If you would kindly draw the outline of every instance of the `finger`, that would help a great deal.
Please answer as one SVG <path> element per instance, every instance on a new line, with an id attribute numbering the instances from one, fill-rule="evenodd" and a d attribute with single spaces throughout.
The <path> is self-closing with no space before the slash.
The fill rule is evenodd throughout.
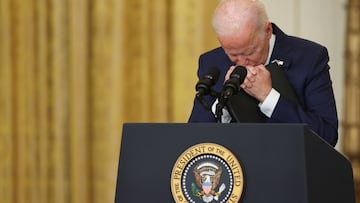
<path id="1" fill-rule="evenodd" d="M 250 82 L 252 83 L 255 82 L 256 75 L 255 75 L 250 72 L 248 72 L 246 79 Z"/>
<path id="2" fill-rule="evenodd" d="M 263 74 L 267 74 L 269 72 L 267 68 L 263 65 L 259 65 L 258 67 L 257 65 L 257 70 L 259 75 L 260 73 Z"/>
<path id="3" fill-rule="evenodd" d="M 245 78 L 244 82 L 239 86 L 243 88 L 245 89 L 250 88 L 253 86 L 253 85 L 251 81 L 247 78 Z"/>
<path id="4" fill-rule="evenodd" d="M 225 77 L 225 81 L 229 79 L 231 74 L 235 68 L 235 66 L 231 66 L 227 72 Z"/>
<path id="5" fill-rule="evenodd" d="M 247 68 L 248 72 L 252 74 L 252 75 L 256 75 L 258 71 L 257 68 L 258 67 L 250 66 L 245 67 Z"/>

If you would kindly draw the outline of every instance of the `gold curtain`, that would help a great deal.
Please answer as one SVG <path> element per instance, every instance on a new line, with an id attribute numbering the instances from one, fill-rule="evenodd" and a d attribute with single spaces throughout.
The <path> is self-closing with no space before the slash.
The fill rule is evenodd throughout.
<path id="1" fill-rule="evenodd" d="M 0 0 L 0 203 L 78 203 L 113 202 L 114 198 L 122 123 L 127 122 L 186 122 L 191 109 L 196 75 L 198 54 L 218 45 L 211 28 L 211 14 L 219 0 L 183 0 L 179 1 L 153 0 Z"/>
<path id="2" fill-rule="evenodd" d="M 345 66 L 344 113 L 343 126 L 343 151 L 348 156 L 352 163 L 354 176 L 355 187 L 357 202 L 360 202 L 360 107 L 359 103 L 360 99 L 360 23 L 360 0 L 348 0 L 347 5 L 347 18 L 346 41 Z"/>

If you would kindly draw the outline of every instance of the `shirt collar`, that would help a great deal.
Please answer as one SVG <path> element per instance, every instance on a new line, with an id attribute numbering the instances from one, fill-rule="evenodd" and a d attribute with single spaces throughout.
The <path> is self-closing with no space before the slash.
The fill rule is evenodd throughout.
<path id="1" fill-rule="evenodd" d="M 273 51 L 276 37 L 274 34 L 272 34 L 270 39 L 269 42 L 269 51 L 267 59 L 265 63 L 265 65 L 268 65 L 270 63 L 270 59 Z"/>

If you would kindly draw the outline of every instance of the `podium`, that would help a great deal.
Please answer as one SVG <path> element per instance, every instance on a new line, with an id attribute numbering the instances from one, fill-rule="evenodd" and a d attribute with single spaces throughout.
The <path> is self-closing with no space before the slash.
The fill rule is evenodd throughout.
<path id="1" fill-rule="evenodd" d="M 167 124 L 143 123 L 129 123 L 123 125 L 123 131 L 120 154 L 115 199 L 115 203 L 137 203 L 141 202 L 168 203 L 176 202 L 172 192 L 172 180 L 174 173 L 174 166 L 184 152 L 191 147 L 203 143 L 213 143 L 228 149 L 236 156 L 240 163 L 243 171 L 243 190 L 239 202 L 244 203 L 355 203 L 353 176 L 351 164 L 347 159 L 313 132 L 304 124 L 250 124 L 232 123 L 228 124 L 206 123 Z M 194 199 L 193 202 L 205 202 L 202 198 Z M 214 199 L 210 202 L 222 202 Z M 231 199 L 223 202 L 232 202 Z"/>

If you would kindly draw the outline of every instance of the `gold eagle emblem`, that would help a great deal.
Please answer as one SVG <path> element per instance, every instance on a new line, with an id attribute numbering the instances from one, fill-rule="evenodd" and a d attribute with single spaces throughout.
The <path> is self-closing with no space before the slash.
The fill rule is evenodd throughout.
<path id="1" fill-rule="evenodd" d="M 224 183 L 222 184 L 217 192 L 215 191 L 219 184 L 221 177 L 222 172 L 222 168 L 216 164 L 212 162 L 205 162 L 201 163 L 196 167 L 193 169 L 196 185 L 194 183 L 192 186 L 192 194 L 200 198 L 205 202 L 211 202 L 213 199 L 218 200 L 218 199 L 221 194 L 221 193 L 225 188 L 226 187 Z"/>

